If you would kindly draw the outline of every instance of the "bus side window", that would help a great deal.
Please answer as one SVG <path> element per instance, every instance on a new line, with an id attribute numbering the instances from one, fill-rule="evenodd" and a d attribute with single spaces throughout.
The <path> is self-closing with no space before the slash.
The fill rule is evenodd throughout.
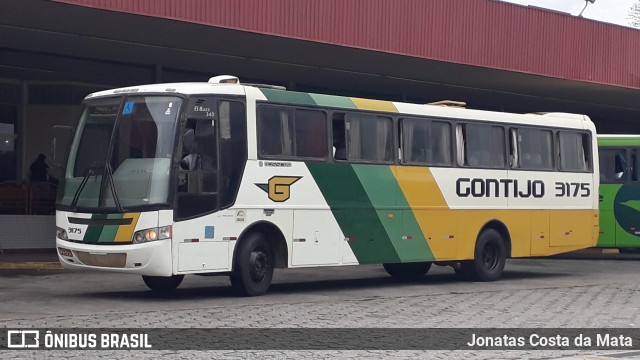
<path id="1" fill-rule="evenodd" d="M 640 159 L 638 155 L 638 149 L 632 149 L 631 152 L 631 156 L 630 167 L 631 181 L 636 182 L 639 180 L 638 171 Z"/>
<path id="2" fill-rule="evenodd" d="M 217 147 L 216 130 L 212 119 L 206 118 L 204 119 L 188 119 L 183 134 L 182 141 L 183 145 L 182 154 L 183 155 L 178 173 L 178 194 L 177 218 L 186 218 L 213 211 L 218 207 L 217 190 Z"/>
<path id="3" fill-rule="evenodd" d="M 619 151 L 615 154 L 615 174 L 614 179 L 619 182 L 624 181 L 625 173 L 627 172 L 626 157 L 626 152 L 623 150 Z"/>
<path id="4" fill-rule="evenodd" d="M 180 168 L 183 170 L 194 170 L 197 166 L 197 156 L 194 152 L 195 146 L 195 137 L 193 128 L 189 128 L 184 131 L 182 142 L 183 146 L 182 153 L 182 158 L 180 164 Z"/>
<path id="5" fill-rule="evenodd" d="M 405 118 L 400 121 L 401 145 L 402 143 L 401 159 L 402 163 L 411 163 L 431 165 L 442 165 L 446 166 L 451 165 L 452 161 L 451 134 L 451 125 L 446 122 L 427 119 Z"/>
<path id="6" fill-rule="evenodd" d="M 294 128 L 294 109 L 290 107 L 276 106 L 259 106 L 258 111 L 259 133 L 260 155 L 276 157 L 291 158 L 294 154 L 293 138 Z"/>
<path id="7" fill-rule="evenodd" d="M 553 137 L 551 131 L 545 129 L 521 127 L 523 128 L 511 129 L 510 143 L 513 143 L 512 154 L 512 168 L 535 170 L 551 170 L 554 168 L 553 159 Z"/>
<path id="8" fill-rule="evenodd" d="M 221 154 L 219 167 L 220 175 L 219 191 L 218 192 L 220 199 L 220 208 L 222 209 L 233 205 L 241 182 L 243 170 L 247 159 L 246 118 L 246 111 L 243 103 L 236 101 L 221 101 L 219 107 L 220 127 L 219 125 L 220 141 L 219 149 Z"/>
<path id="9" fill-rule="evenodd" d="M 518 139 L 518 135 L 517 130 L 513 128 L 509 130 L 509 135 L 508 139 L 509 143 L 509 167 L 515 169 L 520 167 Z"/>
<path id="10" fill-rule="evenodd" d="M 627 166 L 626 163 L 626 149 L 606 149 L 600 149 L 600 181 L 603 183 L 620 183 L 626 181 Z M 638 160 L 634 160 L 636 154 L 631 154 L 632 163 Z M 632 174 L 633 177 L 637 179 L 637 175 Z"/>
<path id="11" fill-rule="evenodd" d="M 394 142 L 393 133 L 393 121 L 390 117 L 364 113 L 351 112 L 349 113 L 334 113 L 332 119 L 332 132 L 333 156 L 335 160 L 344 160 L 383 163 L 389 163 L 395 160 Z"/>
<path id="12" fill-rule="evenodd" d="M 457 135 L 458 159 L 458 164 L 463 166 L 489 168 L 503 168 L 506 163 L 506 157 L 504 127 L 486 124 L 465 123 L 458 124 L 456 129 Z"/>
<path id="13" fill-rule="evenodd" d="M 568 171 L 585 172 L 591 170 L 591 158 L 589 157 L 590 151 L 590 138 L 588 134 L 574 131 L 563 131 L 558 132 L 560 166 L 560 171 Z"/>
<path id="14" fill-rule="evenodd" d="M 297 108 L 292 106 L 272 105 L 263 105 L 258 108 L 258 115 L 260 155 L 268 157 L 291 159 L 302 158 L 325 159 L 327 151 L 326 113 L 318 110 Z"/>
<path id="15" fill-rule="evenodd" d="M 404 146 L 405 153 L 403 157 L 404 161 L 412 163 L 426 163 L 431 162 L 431 150 L 430 146 L 431 128 L 431 124 L 429 121 L 412 119 L 402 119 L 402 143 Z"/>
<path id="16" fill-rule="evenodd" d="M 305 109 L 296 109 L 295 114 L 293 135 L 294 155 L 298 157 L 323 159 L 326 158 L 327 146 L 326 113 L 321 111 Z"/>
<path id="17" fill-rule="evenodd" d="M 333 155 L 335 160 L 347 160 L 346 145 L 346 135 L 345 126 L 344 113 L 334 113 L 332 120 L 332 127 Z"/>
<path id="18" fill-rule="evenodd" d="M 356 161 L 382 163 L 390 163 L 394 161 L 396 154 L 393 133 L 393 121 L 391 117 L 373 114 L 356 112 L 346 113 L 345 120 L 337 123 L 334 116 L 334 133 L 336 128 L 341 122 L 344 126 L 346 150 L 346 158 L 351 161 Z M 334 140 L 342 138 L 335 137 L 334 135 Z"/>

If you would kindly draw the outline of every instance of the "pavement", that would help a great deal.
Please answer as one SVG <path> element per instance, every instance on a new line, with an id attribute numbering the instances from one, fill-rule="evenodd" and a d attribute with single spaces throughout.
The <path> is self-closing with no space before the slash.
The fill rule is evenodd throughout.
<path id="1" fill-rule="evenodd" d="M 640 271 L 640 255 L 590 249 L 562 256 L 563 262 L 546 259 L 509 260 L 503 280 L 489 283 L 459 282 L 451 268 L 435 266 L 424 280 L 416 283 L 399 283 L 387 276 L 381 266 L 327 267 L 275 271 L 273 288 L 263 297 L 240 298 L 233 296 L 227 277 L 188 276 L 175 294 L 159 296 L 148 290 L 139 277 L 126 274 L 51 270 L 0 270 L 0 323 L 7 328 L 27 329 L 66 328 L 146 328 L 161 329 L 284 328 L 288 329 L 323 328 L 451 328 L 487 328 L 491 329 L 544 328 L 558 329 L 559 334 L 574 328 L 601 329 L 634 329 L 640 321 L 640 283 L 637 275 Z M 165 358 L 196 359 L 224 358 L 301 359 L 454 359 L 473 360 L 496 359 L 542 359 L 591 360 L 640 359 L 640 353 L 634 349 L 557 351 L 551 350 L 473 350 L 391 351 L 361 350 L 235 351 L 155 350 L 55 351 L 56 356 L 73 360 L 90 358 L 149 359 Z M 37 263 L 55 260 L 54 250 L 47 253 L 0 254 L 0 263 Z M 0 352 L 0 358 L 53 358 L 52 351 Z M 174 332 L 177 339 L 191 339 L 178 330 Z"/>
<path id="2" fill-rule="evenodd" d="M 0 253 L 0 271 L 7 270 L 54 270 L 63 269 L 59 262 L 55 249 L 48 249 L 44 250 L 40 249 L 36 251 L 32 250 L 25 249 L 21 250 L 5 250 Z M 637 260 L 640 256 L 640 249 L 633 251 L 627 251 L 621 252 L 617 249 L 603 249 L 591 248 L 553 256 L 554 258 L 571 259 L 587 259 L 591 258 L 615 260 Z"/>
<path id="3" fill-rule="evenodd" d="M 59 262 L 57 254 L 53 248 L 44 252 L 40 250 L 36 251 L 23 250 L 12 252 L 14 251 L 5 250 L 0 253 L 0 271 L 9 270 L 54 270 L 63 269 Z"/>

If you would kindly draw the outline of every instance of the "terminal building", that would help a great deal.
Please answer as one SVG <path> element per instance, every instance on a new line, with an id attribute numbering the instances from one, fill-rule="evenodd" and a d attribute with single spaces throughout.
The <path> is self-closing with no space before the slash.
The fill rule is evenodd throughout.
<path id="1" fill-rule="evenodd" d="M 558 12 L 492 0 L 153 0 L 2 0 L 0 6 L 0 227 L 4 230 L 0 240 L 0 251 L 46 251 L 55 248 L 54 204 L 57 179 L 62 175 L 62 161 L 50 155 L 57 125 L 74 126 L 81 111 L 84 95 L 100 90 L 146 83 L 204 81 L 215 75 L 231 74 L 246 82 L 280 85 L 292 90 L 421 103 L 448 100 L 464 101 L 469 108 L 523 113 L 530 112 L 569 112 L 590 115 L 600 133 L 640 133 L 640 30 L 590 20 Z M 36 158 L 46 155 L 47 178 L 34 177 Z"/>

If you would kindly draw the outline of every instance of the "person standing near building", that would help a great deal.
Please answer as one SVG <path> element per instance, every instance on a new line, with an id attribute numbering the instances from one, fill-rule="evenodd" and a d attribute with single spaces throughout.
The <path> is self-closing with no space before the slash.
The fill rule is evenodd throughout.
<path id="1" fill-rule="evenodd" d="M 31 184 L 48 181 L 48 166 L 46 162 L 46 157 L 44 154 L 40 153 L 37 158 L 30 166 L 30 175 L 29 179 Z"/>

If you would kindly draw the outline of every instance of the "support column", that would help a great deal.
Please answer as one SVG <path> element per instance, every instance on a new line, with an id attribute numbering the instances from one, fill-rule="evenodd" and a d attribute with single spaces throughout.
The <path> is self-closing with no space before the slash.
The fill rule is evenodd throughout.
<path id="1" fill-rule="evenodd" d="M 20 182 L 28 180 L 28 175 L 26 172 L 29 166 L 25 164 L 26 143 L 25 138 L 25 129 L 27 128 L 26 124 L 28 120 L 26 115 L 27 113 L 27 107 L 29 103 L 28 88 L 28 82 L 23 79 L 20 83 L 20 102 L 17 121 L 15 129 L 16 137 L 15 141 L 16 157 L 16 176 L 18 181 Z"/>

